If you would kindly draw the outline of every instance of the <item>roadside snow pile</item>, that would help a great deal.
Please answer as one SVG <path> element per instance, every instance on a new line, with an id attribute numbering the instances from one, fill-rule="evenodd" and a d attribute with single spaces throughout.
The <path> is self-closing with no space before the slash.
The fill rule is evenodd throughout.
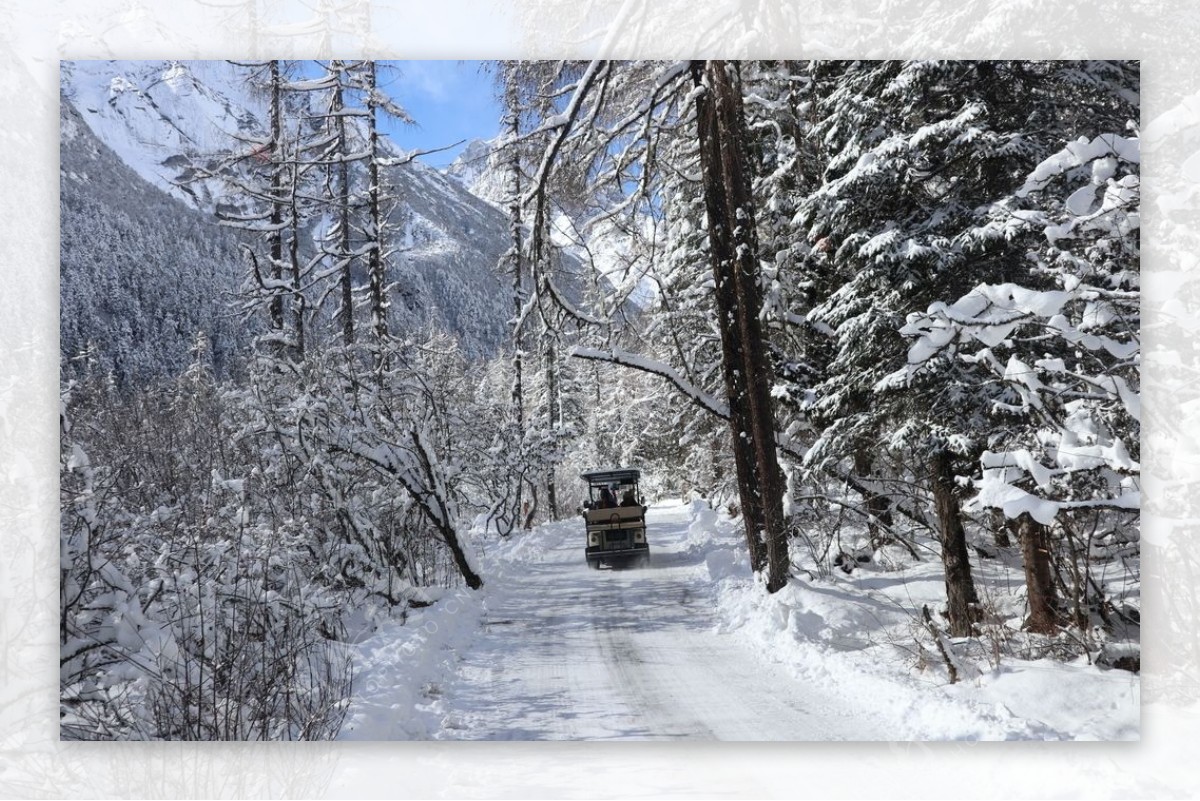
<path id="1" fill-rule="evenodd" d="M 744 555 L 740 554 L 733 548 L 718 548 L 707 553 L 705 557 L 705 563 L 710 577 L 715 581 L 720 581 L 724 579 L 733 577 L 744 578 L 749 575 L 749 564 Z"/>
<path id="2" fill-rule="evenodd" d="M 440 701 L 440 681 L 455 670 L 459 652 L 475 637 L 486 609 L 486 589 L 475 592 L 463 589 L 448 594 L 431 607 L 410 611 L 406 621 L 386 621 L 355 646 L 355 671 L 354 695 L 338 740 L 397 740 L 430 739 L 440 728 L 444 713 Z"/>
<path id="3" fill-rule="evenodd" d="M 499 537 L 494 531 L 489 531 L 476 527 L 472 533 L 473 541 L 482 557 L 486 560 L 490 560 L 507 562 L 518 561 L 535 556 L 530 546 L 531 539 L 519 530 L 511 534 L 506 538 Z"/>
<path id="4" fill-rule="evenodd" d="M 740 541 L 739 522 L 723 515 L 715 524 L 706 517 L 704 527 L 713 533 L 706 563 L 714 588 L 718 632 L 737 637 L 766 660 L 781 664 L 800 680 L 826 693 L 870 703 L 878 731 L 887 731 L 891 740 L 993 740 L 1024 739 L 1134 740 L 1140 737 L 1140 680 L 1136 674 L 1089 665 L 1083 657 L 1070 663 L 1051 659 L 1023 660 L 991 654 L 988 637 L 944 641 L 959 677 L 952 685 L 947 665 L 920 614 L 924 605 L 935 611 L 945 605 L 945 592 L 938 559 L 910 562 L 901 569 L 881 567 L 877 562 L 857 566 L 851 574 L 836 570 L 792 580 L 788 586 L 771 596 L 750 571 Z M 1001 584 L 1006 579 L 981 568 L 980 585 Z"/>
<path id="5" fill-rule="evenodd" d="M 697 557 L 702 555 L 710 577 L 715 582 L 734 576 L 748 578 L 751 574 L 744 544 L 728 517 L 724 518 L 703 499 L 694 499 L 689 503 L 688 514 L 691 520 L 687 529 L 686 554 Z"/>
<path id="6" fill-rule="evenodd" d="M 702 544 L 711 541 L 717 530 L 719 515 L 705 499 L 694 499 L 690 505 L 690 513 L 692 520 L 688 527 L 689 541 L 695 543 Z"/>
<path id="7" fill-rule="evenodd" d="M 354 647 L 354 695 L 338 740 L 433 740 L 444 727 L 447 715 L 452 713 L 442 697 L 444 684 L 458 672 L 462 655 L 468 652 L 488 619 L 488 601 L 497 592 L 503 592 L 504 571 L 545 560 L 546 543 L 555 541 L 555 535 L 574 532 L 578 522 L 569 520 L 538 527 L 543 536 L 518 531 L 505 539 L 488 538 L 480 530 L 471 533 L 473 551 L 489 565 L 484 588 L 476 592 L 463 588 L 445 593 L 430 607 L 409 611 L 405 620 L 358 620 L 361 632 Z"/>
<path id="8" fill-rule="evenodd" d="M 1121 670 L 1102 670 L 1080 658 L 1068 664 L 1045 659 L 1028 662 L 1010 662 L 977 677 L 974 681 L 940 688 L 947 697 L 964 700 L 972 699 L 1002 705 L 1019 718 L 1042 721 L 1060 732 L 1069 732 L 1073 740 L 1140 740 L 1140 680 L 1137 675 Z"/>

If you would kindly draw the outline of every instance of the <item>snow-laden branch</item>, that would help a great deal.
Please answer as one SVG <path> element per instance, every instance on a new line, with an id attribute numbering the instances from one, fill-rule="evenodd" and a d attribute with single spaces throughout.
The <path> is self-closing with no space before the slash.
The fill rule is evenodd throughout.
<path id="1" fill-rule="evenodd" d="M 393 157 L 386 157 L 377 159 L 378 166 L 385 167 L 402 166 L 410 163 L 421 156 L 445 151 L 463 144 L 466 140 L 460 140 L 451 144 L 435 148 L 421 149 L 416 149 L 409 151 L 401 151 L 400 155 Z"/>
<path id="2" fill-rule="evenodd" d="M 1140 464 L 1134 456 L 1141 413 L 1139 381 L 1140 349 L 1136 268 L 1140 192 L 1138 140 L 1107 134 L 1076 140 L 1038 165 L 1015 194 L 993 205 L 980 237 L 1045 237 L 1031 256 L 1060 289 L 1032 289 L 1010 283 L 980 284 L 954 302 L 933 302 L 925 312 L 913 314 L 898 332 L 911 339 L 906 365 L 877 383 L 877 392 L 900 388 L 919 380 L 938 380 L 944 371 L 963 371 L 979 387 L 1001 387 L 992 398 L 993 411 L 1023 419 L 1021 424 L 1008 423 L 1007 450 L 985 450 L 978 463 L 982 473 L 972 507 L 1000 509 L 1010 519 L 1027 513 L 1046 526 L 1061 512 L 1079 509 L 1136 509 L 1140 502 Z M 1040 203 L 1033 210 L 1016 206 Z"/>
<path id="3" fill-rule="evenodd" d="M 728 405 L 690 382 L 671 366 L 662 362 L 615 348 L 604 350 L 575 346 L 568 351 L 570 356 L 587 360 L 600 361 L 620 365 L 662 377 L 668 381 L 700 408 L 725 420 L 729 420 L 730 412 Z"/>
<path id="4" fill-rule="evenodd" d="M 602 71 L 607 69 L 608 61 L 593 60 L 588 66 L 584 74 L 576 84 L 570 100 L 565 111 L 548 119 L 532 133 L 554 132 L 554 137 L 544 153 L 537 171 L 533 177 L 531 188 L 522 199 L 522 204 L 526 205 L 544 198 L 546 185 L 560 149 L 572 131 L 574 124 L 593 85 Z"/>
<path id="5" fill-rule="evenodd" d="M 701 409 L 725 421 L 731 419 L 728 405 L 689 381 L 674 368 L 663 362 L 615 348 L 599 349 L 576 346 L 569 351 L 570 356 L 578 358 L 615 364 L 658 376 L 668 381 Z M 865 497 L 880 494 L 867 487 L 858 477 L 834 464 L 822 463 L 820 468 L 823 472 L 840 481 Z M 808 448 L 787 433 L 775 431 L 776 447 L 789 456 L 803 462 L 808 454 Z M 895 504 L 893 508 L 910 520 L 924 527 L 929 527 L 928 519 L 918 510 L 909 508 L 901 504 Z"/>

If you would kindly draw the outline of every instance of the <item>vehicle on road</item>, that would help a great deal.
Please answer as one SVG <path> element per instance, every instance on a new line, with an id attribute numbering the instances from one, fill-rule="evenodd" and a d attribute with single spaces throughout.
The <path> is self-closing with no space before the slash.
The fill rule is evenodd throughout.
<path id="1" fill-rule="evenodd" d="M 649 549 L 646 533 L 645 516 L 646 508 L 639 489 L 640 472 L 636 469 L 619 468 L 586 472 L 580 476 L 588 484 L 588 500 L 584 502 L 583 514 L 586 530 L 585 556 L 589 567 L 597 570 L 603 563 L 612 567 L 643 566 L 649 563 Z"/>

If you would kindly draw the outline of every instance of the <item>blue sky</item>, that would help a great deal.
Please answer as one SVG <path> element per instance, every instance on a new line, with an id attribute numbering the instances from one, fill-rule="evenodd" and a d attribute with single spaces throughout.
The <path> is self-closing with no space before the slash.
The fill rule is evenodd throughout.
<path id="1" fill-rule="evenodd" d="M 406 150 L 440 147 L 464 140 L 493 138 L 499 131 L 500 107 L 497 101 L 493 75 L 483 70 L 482 61 L 441 60 L 437 61 L 397 61 L 383 62 L 390 68 L 379 71 L 379 86 L 406 109 L 418 125 L 410 126 L 386 124 L 393 141 Z M 422 157 L 427 164 L 441 168 L 452 162 L 461 149 L 461 145 L 450 150 Z"/>

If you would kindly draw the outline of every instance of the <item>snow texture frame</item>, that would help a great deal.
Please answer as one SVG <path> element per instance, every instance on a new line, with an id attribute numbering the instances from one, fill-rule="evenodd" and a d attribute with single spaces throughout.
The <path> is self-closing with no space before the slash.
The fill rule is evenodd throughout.
<path id="1" fill-rule="evenodd" d="M 231 33 L 223 7 L 196 2 L 175 8 L 170 18 L 149 1 L 85 4 L 76 0 L 53 10 L 10 11 L 6 93 L 29 106 L 25 114 L 4 123 L 5 211 L 12 223 L 0 249 L 11 268 L 0 337 L 5 360 L 0 372 L 0 513 L 4 520 L 2 711 L 7 738 L 0 756 L 0 790 L 6 795 L 410 796 L 453 795 L 505 796 L 652 795 L 864 797 L 913 793 L 930 797 L 1131 796 L 1194 795 L 1200 788 L 1185 749 L 1200 728 L 1197 566 L 1171 550 L 1195 538 L 1198 520 L 1196 412 L 1200 390 L 1179 378 L 1197 369 L 1194 343 L 1200 323 L 1190 231 L 1200 230 L 1194 184 L 1200 180 L 1200 121 L 1189 58 L 1200 24 L 1198 13 L 1181 2 L 1153 9 L 1131 9 L 1117 2 L 1067 4 L 1033 27 L 1024 10 L 996 0 L 936 4 L 917 13 L 891 3 L 807 4 L 684 2 L 606 4 L 527 0 L 506 9 L 462 0 L 432 11 L 361 2 L 353 19 L 321 18 L 301 3 L 266 4 L 253 27 Z M 55 621 L 57 610 L 57 252 L 56 248 L 57 59 L 174 55 L 205 59 L 251 54 L 324 56 L 351 48 L 367 56 L 402 58 L 706 55 L 741 57 L 942 55 L 949 58 L 1126 56 L 1154 55 L 1143 63 L 1143 115 L 1148 174 L 1143 257 L 1147 396 L 1147 476 L 1143 512 L 1145 587 L 1143 744 L 1104 744 L 1058 751 L 1055 746 L 1004 747 L 777 744 L 732 748 L 717 745 L 523 748 L 507 744 L 467 752 L 444 743 L 325 746 L 156 744 L 114 749 L 58 743 Z M 474 23 L 449 37 L 443 27 L 454 8 Z"/>

